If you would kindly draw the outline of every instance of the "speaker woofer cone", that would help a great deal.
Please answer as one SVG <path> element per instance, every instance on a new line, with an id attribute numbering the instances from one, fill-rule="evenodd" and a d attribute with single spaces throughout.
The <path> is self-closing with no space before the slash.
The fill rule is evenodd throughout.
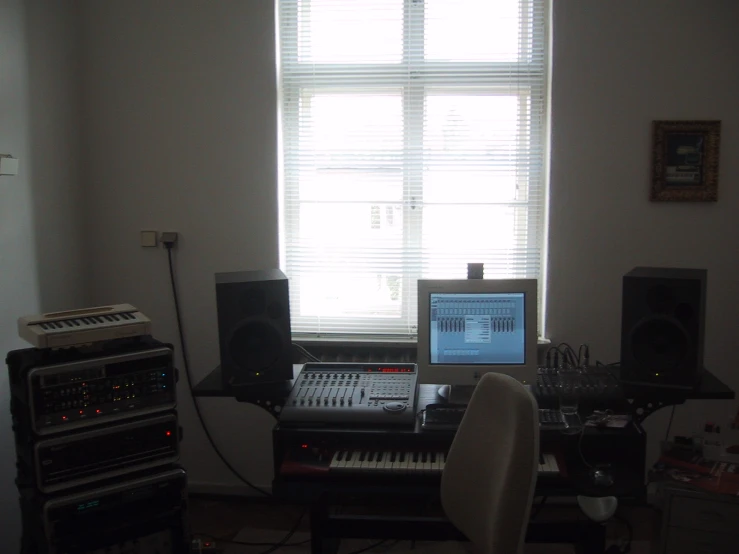
<path id="1" fill-rule="evenodd" d="M 635 326 L 631 335 L 631 343 L 634 361 L 642 367 L 658 370 L 677 368 L 684 364 L 689 352 L 692 348 L 690 337 L 684 328 L 675 320 L 668 318 L 648 318 Z"/>
<path id="2" fill-rule="evenodd" d="M 285 346 L 282 341 L 281 334 L 272 326 L 262 321 L 255 321 L 245 323 L 237 327 L 229 339 L 229 352 L 234 363 L 241 369 L 250 373 L 258 373 L 270 370 L 278 360 L 280 353 Z"/>

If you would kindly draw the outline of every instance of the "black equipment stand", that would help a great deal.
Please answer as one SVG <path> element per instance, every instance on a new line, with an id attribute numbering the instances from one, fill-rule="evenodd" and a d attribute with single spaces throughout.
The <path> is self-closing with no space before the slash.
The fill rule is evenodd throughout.
<path id="1" fill-rule="evenodd" d="M 727 386 L 709 371 L 704 369 L 699 386 L 691 390 L 662 387 L 623 385 L 625 398 L 636 422 L 641 423 L 651 414 L 664 407 L 683 404 L 688 400 L 731 400 L 735 398 L 734 391 Z M 293 364 L 293 379 L 281 382 L 241 386 L 228 389 L 224 388 L 221 375 L 221 369 L 219 365 L 192 388 L 195 397 L 225 397 L 234 398 L 238 401 L 258 405 L 276 417 L 280 412 L 302 368 L 302 364 Z M 619 380 L 620 372 L 619 368 L 608 368 L 615 378 Z"/>

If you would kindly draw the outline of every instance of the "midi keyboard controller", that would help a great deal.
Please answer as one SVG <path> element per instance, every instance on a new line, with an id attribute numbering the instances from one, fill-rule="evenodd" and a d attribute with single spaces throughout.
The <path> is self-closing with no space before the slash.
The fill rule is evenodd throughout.
<path id="1" fill-rule="evenodd" d="M 414 425 L 418 371 L 416 364 L 338 363 L 306 363 L 295 383 L 280 416 L 280 423 L 285 426 L 322 425 L 326 424 L 337 425 L 344 424 L 382 426 Z"/>

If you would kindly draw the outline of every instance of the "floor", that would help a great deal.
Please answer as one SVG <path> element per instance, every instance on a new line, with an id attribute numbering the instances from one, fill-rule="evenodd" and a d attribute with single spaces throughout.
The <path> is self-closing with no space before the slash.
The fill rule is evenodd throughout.
<path id="1" fill-rule="evenodd" d="M 218 498 L 195 496 L 190 499 L 190 521 L 193 534 L 205 541 L 214 541 L 219 550 L 214 551 L 224 554 L 257 554 L 270 552 L 270 546 L 282 540 L 291 529 L 296 528 L 287 545 L 276 550 L 280 554 L 309 554 L 309 539 L 308 516 L 301 507 L 270 504 L 239 498 Z M 399 554 L 461 554 L 468 552 L 463 543 L 445 542 L 418 542 L 413 544 L 409 541 L 385 541 L 379 545 L 377 541 L 353 539 L 342 541 L 340 554 L 352 554 L 361 552 Z M 631 522 L 634 535 L 630 552 L 634 554 L 651 554 L 653 538 L 658 529 L 659 515 L 649 508 L 625 510 L 623 516 Z M 576 507 L 545 505 L 537 517 L 549 519 L 579 517 Z M 526 546 L 525 554 L 570 554 L 575 551 L 568 545 L 535 544 Z M 626 537 L 626 527 L 624 523 L 615 521 L 608 524 L 609 544 L 624 545 Z M 258 543 L 248 545 L 239 543 Z"/>

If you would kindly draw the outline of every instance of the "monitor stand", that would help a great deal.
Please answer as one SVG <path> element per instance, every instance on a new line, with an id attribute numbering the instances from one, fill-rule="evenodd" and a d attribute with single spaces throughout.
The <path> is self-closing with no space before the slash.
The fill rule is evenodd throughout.
<path id="1" fill-rule="evenodd" d="M 474 385 L 441 385 L 436 393 L 448 403 L 455 404 L 468 404 L 470 400 L 475 387 Z"/>

